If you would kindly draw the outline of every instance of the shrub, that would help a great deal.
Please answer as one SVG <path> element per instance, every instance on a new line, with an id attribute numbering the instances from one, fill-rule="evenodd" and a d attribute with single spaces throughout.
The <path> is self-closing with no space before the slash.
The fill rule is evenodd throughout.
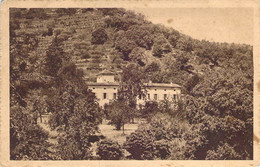
<path id="1" fill-rule="evenodd" d="M 166 159 L 170 154 L 170 148 L 169 141 L 163 139 L 163 140 L 156 141 L 154 144 L 155 144 L 156 151 L 155 152 L 158 157 L 162 159 Z"/>
<path id="2" fill-rule="evenodd" d="M 98 143 L 97 154 L 98 155 L 100 156 L 100 159 L 105 160 L 118 160 L 122 158 L 123 156 L 123 152 L 121 147 L 118 143 L 111 140 L 105 139 Z"/>

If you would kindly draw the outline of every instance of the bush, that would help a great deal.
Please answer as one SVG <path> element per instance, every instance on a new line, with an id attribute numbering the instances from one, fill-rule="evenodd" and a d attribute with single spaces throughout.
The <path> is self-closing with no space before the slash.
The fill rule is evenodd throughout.
<path id="1" fill-rule="evenodd" d="M 100 156 L 100 159 L 105 160 L 118 160 L 122 158 L 123 156 L 123 152 L 121 147 L 118 143 L 111 140 L 105 139 L 107 140 L 102 140 L 102 141 L 98 143 L 97 154 L 98 155 Z"/>
<path id="2" fill-rule="evenodd" d="M 156 151 L 156 155 L 161 159 L 166 159 L 170 154 L 170 148 L 169 141 L 163 139 L 163 140 L 156 141 L 154 144 L 155 144 Z"/>

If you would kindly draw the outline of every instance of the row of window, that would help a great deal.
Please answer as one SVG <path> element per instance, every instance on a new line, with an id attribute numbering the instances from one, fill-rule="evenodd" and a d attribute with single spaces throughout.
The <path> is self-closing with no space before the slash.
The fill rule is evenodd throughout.
<path id="1" fill-rule="evenodd" d="M 158 100 L 159 98 L 158 94 L 154 94 L 153 96 L 153 100 Z M 168 95 L 167 94 L 163 94 L 163 98 L 164 100 L 168 98 Z M 173 96 L 174 101 L 175 99 L 176 101 L 178 97 L 175 93 Z M 148 100 L 151 100 L 151 96 L 152 95 L 148 94 L 147 95 Z M 139 94 L 139 99 L 141 99 L 142 98 Z"/>
<path id="2" fill-rule="evenodd" d="M 94 90 L 96 88 L 91 88 Z M 106 88 L 103 89 L 106 90 Z M 116 90 L 116 88 L 113 89 Z"/>
<path id="3" fill-rule="evenodd" d="M 96 88 L 91 88 L 94 90 Z M 153 89 L 156 91 L 157 91 L 157 89 Z M 106 88 L 103 89 L 106 90 Z M 116 90 L 116 88 L 113 89 Z M 166 89 L 163 90 L 166 91 Z M 176 91 L 176 89 L 173 90 Z"/>
<path id="4" fill-rule="evenodd" d="M 159 99 L 158 94 L 154 94 L 153 96 L 153 100 L 158 100 Z M 175 93 L 173 96 L 174 101 L 175 100 L 179 99 L 178 98 L 178 97 Z M 103 99 L 107 99 L 107 93 L 103 93 Z M 116 99 L 117 97 L 117 93 L 113 93 L 113 99 Z M 167 96 L 169 95 L 165 94 L 163 95 L 164 99 L 167 99 L 169 97 Z M 151 95 L 149 94 L 147 94 L 147 97 L 150 101 L 151 99 Z M 141 97 L 143 96 L 139 95 L 139 99 L 143 98 Z"/>
<path id="5" fill-rule="evenodd" d="M 103 99 L 107 99 L 107 93 L 103 93 Z M 116 93 L 113 93 L 113 99 L 116 99 L 117 95 Z M 94 92 L 94 94 L 95 94 L 95 93 Z"/>

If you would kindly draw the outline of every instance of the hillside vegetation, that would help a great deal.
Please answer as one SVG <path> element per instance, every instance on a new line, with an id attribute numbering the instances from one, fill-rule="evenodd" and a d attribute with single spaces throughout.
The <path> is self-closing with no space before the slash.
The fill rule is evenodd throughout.
<path id="1" fill-rule="evenodd" d="M 147 108 L 150 112 L 155 112 L 149 123 L 141 127 L 126 140 L 125 148 L 131 155 L 129 159 L 252 159 L 253 153 L 253 139 L 252 135 L 253 129 L 253 46 L 241 44 L 218 43 L 194 39 L 173 29 L 160 25 L 156 25 L 146 20 L 144 15 L 122 9 L 112 9 L 102 8 L 98 9 L 10 9 L 10 37 L 11 113 L 11 159 L 93 159 L 90 147 L 91 143 L 96 142 L 94 136 L 97 131 L 97 126 L 100 122 L 102 113 L 96 102 L 93 94 L 87 90 L 86 81 L 94 81 L 97 74 L 105 69 L 120 73 L 127 65 L 134 64 L 144 72 L 147 81 L 162 83 L 175 83 L 181 85 L 184 98 L 178 111 L 183 113 L 184 120 L 177 120 L 171 114 L 159 107 Z M 63 131 L 56 153 L 46 149 L 50 143 L 47 142 L 48 134 L 37 125 L 37 118 L 44 112 L 52 113 L 49 123 L 51 128 Z M 147 146 L 139 146 L 135 145 L 136 140 L 141 140 Z M 137 156 L 133 151 L 136 148 L 142 149 Z M 33 153 L 34 148 L 39 148 L 37 153 Z M 34 143 L 28 148 L 27 143 Z M 39 134 L 34 137 L 28 134 Z M 165 132 L 173 132 L 170 136 Z M 41 148 L 38 144 L 47 146 Z M 160 124 L 164 120 L 167 124 Z M 166 117 L 170 114 L 170 118 Z"/>

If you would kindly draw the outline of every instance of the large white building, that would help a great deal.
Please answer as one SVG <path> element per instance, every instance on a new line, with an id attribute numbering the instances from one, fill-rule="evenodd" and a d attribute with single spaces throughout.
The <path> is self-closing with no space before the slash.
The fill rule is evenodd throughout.
<path id="1" fill-rule="evenodd" d="M 88 88 L 94 93 L 98 100 L 100 106 L 104 106 L 104 104 L 108 103 L 113 100 L 117 98 L 119 83 L 115 81 L 114 77 L 114 73 L 106 70 L 99 74 L 97 78 L 97 82 L 89 82 L 88 84 Z M 170 84 L 164 83 L 151 83 L 151 82 L 145 84 L 146 90 L 146 98 L 141 97 L 137 97 L 137 103 L 140 104 L 144 104 L 145 100 L 151 100 L 158 101 L 166 99 L 172 99 L 177 101 L 180 98 L 181 94 L 181 86 L 171 83 Z"/>

